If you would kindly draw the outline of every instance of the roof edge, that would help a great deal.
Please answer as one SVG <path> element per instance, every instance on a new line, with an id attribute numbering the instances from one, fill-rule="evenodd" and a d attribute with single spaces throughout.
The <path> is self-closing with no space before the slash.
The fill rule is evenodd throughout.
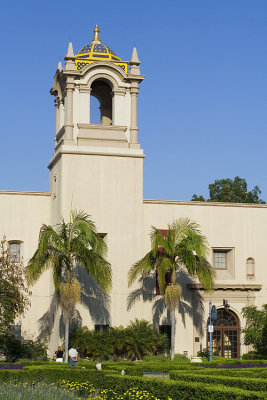
<path id="1" fill-rule="evenodd" d="M 267 204 L 245 203 L 240 203 L 218 202 L 210 202 L 190 201 L 168 200 L 160 200 L 148 199 L 144 199 L 142 203 L 147 204 L 178 205 L 200 206 L 208 207 L 206 206 L 223 207 L 234 207 L 253 208 L 267 208 Z"/>

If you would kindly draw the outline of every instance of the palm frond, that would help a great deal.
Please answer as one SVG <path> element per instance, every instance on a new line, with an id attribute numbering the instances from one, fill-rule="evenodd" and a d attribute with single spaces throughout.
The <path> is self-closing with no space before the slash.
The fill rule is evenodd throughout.
<path id="1" fill-rule="evenodd" d="M 128 287 L 132 286 L 132 285 L 140 275 L 148 274 L 152 271 L 153 271 L 155 267 L 154 267 L 156 260 L 154 256 L 152 251 L 150 251 L 140 260 L 131 266 L 131 267 L 128 273 Z"/>
<path id="2" fill-rule="evenodd" d="M 28 285 L 31 286 L 38 281 L 38 280 L 44 272 L 46 270 L 50 267 L 49 260 L 47 256 L 39 257 L 38 254 L 38 250 L 37 250 L 26 266 L 26 280 Z"/>
<path id="3" fill-rule="evenodd" d="M 110 263 L 101 256 L 97 254 L 91 250 L 87 248 L 82 248 L 79 253 L 75 254 L 75 260 L 77 264 L 83 266 L 85 270 L 89 273 L 98 284 L 101 288 L 104 293 L 108 293 L 110 291 L 112 284 L 112 272 Z"/>
<path id="4" fill-rule="evenodd" d="M 197 261 L 196 270 L 195 274 L 198 278 L 199 280 L 202 284 L 205 290 L 209 291 L 213 291 L 214 283 L 215 271 L 208 261 L 204 258 L 198 258 Z"/>
<path id="5" fill-rule="evenodd" d="M 164 294 L 165 290 L 166 281 L 165 276 L 166 278 L 166 273 L 173 269 L 173 264 L 171 260 L 163 254 L 159 256 L 155 265 L 156 269 L 158 273 L 158 280 L 160 292 L 162 294 Z"/>

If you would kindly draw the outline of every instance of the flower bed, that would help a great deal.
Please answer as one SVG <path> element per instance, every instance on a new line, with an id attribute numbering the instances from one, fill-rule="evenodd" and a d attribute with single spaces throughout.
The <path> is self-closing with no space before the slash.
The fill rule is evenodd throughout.
<path id="1" fill-rule="evenodd" d="M 25 367 L 24 366 L 23 364 L 0 364 L 0 370 L 5 370 L 3 369 L 12 370 L 21 370 Z"/>
<path id="2" fill-rule="evenodd" d="M 266 368 L 267 366 L 267 364 L 254 364 L 249 363 L 245 364 L 240 364 L 234 365 L 234 364 L 216 365 L 217 366 L 211 365 L 212 366 L 205 365 L 202 367 L 206 368 L 229 369 L 233 369 L 250 368 Z"/>

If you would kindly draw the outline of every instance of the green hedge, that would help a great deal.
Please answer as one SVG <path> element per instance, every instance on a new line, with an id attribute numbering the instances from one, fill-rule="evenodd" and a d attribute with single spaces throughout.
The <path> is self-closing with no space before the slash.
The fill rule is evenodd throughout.
<path id="1" fill-rule="evenodd" d="M 40 382 L 53 383 L 63 379 L 71 381 L 82 382 L 89 382 L 89 377 L 93 377 L 94 375 L 102 377 L 104 373 L 100 371 L 90 371 L 86 369 L 81 369 L 74 367 L 70 367 L 66 366 L 65 368 L 61 367 L 57 368 L 31 367 L 25 367 L 24 370 L 0 370 L 0 382 L 7 382 L 11 380 L 22 382 Z"/>
<path id="2" fill-rule="evenodd" d="M 220 369 L 216 368 L 199 368 L 189 371 L 197 375 L 200 374 L 200 375 L 205 374 L 209 375 L 230 376 L 243 377 L 241 376 L 248 377 L 254 377 L 267 378 L 267 368 L 248 368 L 232 369 L 224 368 Z"/>
<path id="3" fill-rule="evenodd" d="M 202 375 L 191 373 L 179 371 L 170 371 L 170 379 L 177 380 L 185 382 L 199 382 L 216 385 L 217 384 L 223 385 L 228 387 L 232 387 L 255 391 L 267 391 L 267 382 L 265 379 L 253 378 L 238 377 L 224 376 L 216 375 L 212 376 L 206 375 Z"/>
<path id="4" fill-rule="evenodd" d="M 122 376 L 114 371 L 114 373 L 99 371 L 91 371 L 87 369 L 67 368 L 49 369 L 41 368 L 35 367 L 29 367 L 23 371 L 13 370 L 4 370 L 0 371 L 0 381 L 6 381 L 13 379 L 20 381 L 34 382 L 43 381 L 50 383 L 63 379 L 73 382 L 87 382 L 93 384 L 96 388 L 103 389 L 112 389 L 119 394 L 123 393 L 127 390 L 134 387 L 140 390 L 146 390 L 161 400 L 166 400 L 170 397 L 174 400 L 193 400 L 219 400 L 246 400 L 267 399 L 266 393 L 245 390 L 227 387 L 218 384 L 214 385 L 201 382 L 191 382 L 177 381 L 149 378 L 143 378 L 128 376 Z"/>
<path id="5" fill-rule="evenodd" d="M 245 360 L 233 359 L 219 358 L 218 360 L 208 361 L 201 364 L 203 366 L 210 366 L 229 365 L 240 365 L 249 364 L 254 365 L 267 364 L 267 360 L 261 359 L 263 360 Z"/>
<path id="6" fill-rule="evenodd" d="M 198 367 L 194 365 L 185 363 L 179 364 L 168 362 L 170 363 L 167 362 L 160 364 L 155 364 L 141 363 L 136 366 L 129 366 L 124 368 L 126 373 L 126 375 L 137 376 L 142 376 L 143 371 L 144 372 L 168 372 L 172 370 L 184 370 L 182 371 L 192 370 L 192 371 L 199 368 Z"/>
<path id="7" fill-rule="evenodd" d="M 263 393 L 233 388 L 229 388 L 221 385 L 214 385 L 191 382 L 192 383 L 150 378 L 143 378 L 118 375 L 115 377 L 108 374 L 98 375 L 94 374 L 89 376 L 88 379 L 95 387 L 100 388 L 112 389 L 119 394 L 122 394 L 130 388 L 138 388 L 138 390 L 145 390 L 162 400 L 166 400 L 171 397 L 174 400 L 208 400 L 206 399 L 213 400 L 246 400 L 267 399 L 267 395 Z"/>

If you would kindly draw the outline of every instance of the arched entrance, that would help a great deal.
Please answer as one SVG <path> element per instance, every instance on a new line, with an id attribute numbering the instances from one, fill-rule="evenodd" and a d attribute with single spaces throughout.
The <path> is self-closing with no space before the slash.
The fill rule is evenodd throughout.
<path id="1" fill-rule="evenodd" d="M 240 325 L 238 316 L 234 312 L 230 310 L 226 311 L 223 307 L 223 309 L 217 309 L 217 320 L 213 322 L 214 330 L 212 336 L 212 355 L 219 356 L 229 358 L 240 358 Z M 208 336 L 207 340 L 208 342 L 208 348 L 210 344 Z"/>

